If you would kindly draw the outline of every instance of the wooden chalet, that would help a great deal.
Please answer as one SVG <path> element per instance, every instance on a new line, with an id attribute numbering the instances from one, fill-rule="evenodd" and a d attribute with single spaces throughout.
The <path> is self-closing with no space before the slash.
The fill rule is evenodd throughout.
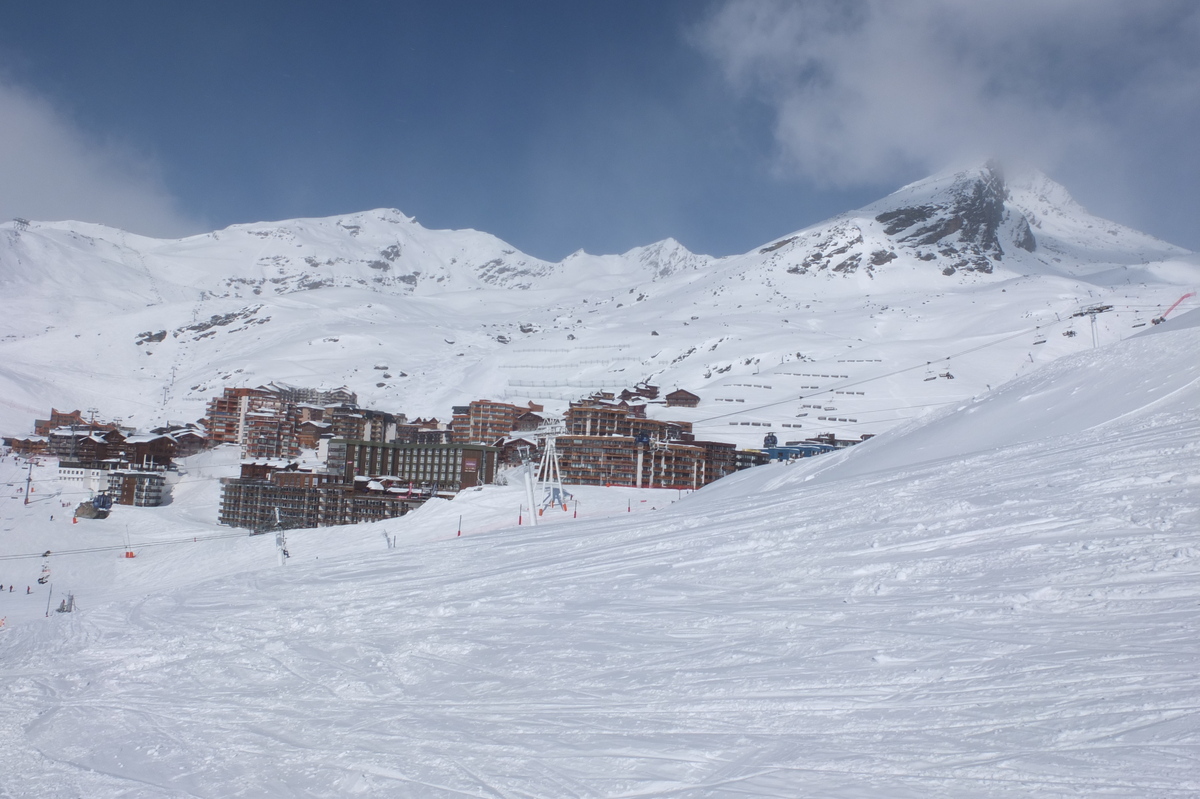
<path id="1" fill-rule="evenodd" d="M 31 435 L 29 436 L 16 436 L 4 437 L 2 441 L 3 445 L 11 449 L 14 453 L 26 456 L 48 452 L 49 441 L 48 437 L 43 435 Z"/>
<path id="2" fill-rule="evenodd" d="M 517 436 L 504 439 L 498 446 L 500 463 L 511 466 L 519 465 L 524 462 L 524 456 L 532 458 L 540 457 L 540 451 L 536 439 Z"/>
<path id="3" fill-rule="evenodd" d="M 535 430 L 544 423 L 545 417 L 531 410 L 521 414 L 516 417 L 514 431 L 527 432 Z"/>
<path id="4" fill-rule="evenodd" d="M 322 437 L 332 437 L 332 424 L 328 422 L 311 420 L 306 420 L 296 426 L 296 438 L 298 446 L 303 449 L 316 449 Z"/>
<path id="5" fill-rule="evenodd" d="M 666 404 L 669 407 L 698 407 L 700 401 L 700 397 L 693 393 L 683 389 L 677 389 L 665 396 Z"/>
<path id="6" fill-rule="evenodd" d="M 624 389 L 617 398 L 624 401 L 631 401 L 637 399 L 656 400 L 659 395 L 659 387 L 642 382 L 638 384 L 632 389 Z"/>
<path id="7" fill-rule="evenodd" d="M 199 453 L 208 447 L 209 441 L 204 431 L 197 428 L 191 428 L 173 432 L 169 434 L 176 444 L 175 457 L 186 457 Z"/>
<path id="8" fill-rule="evenodd" d="M 171 466 L 172 461 L 176 453 L 176 443 L 169 435 L 145 435 L 131 436 L 125 440 L 121 450 L 125 459 L 139 469 L 165 469 Z"/>

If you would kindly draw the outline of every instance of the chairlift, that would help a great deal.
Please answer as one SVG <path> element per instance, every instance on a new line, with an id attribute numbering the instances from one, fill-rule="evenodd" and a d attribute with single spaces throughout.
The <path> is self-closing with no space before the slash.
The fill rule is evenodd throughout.
<path id="1" fill-rule="evenodd" d="M 1047 340 L 1045 337 L 1041 337 L 1034 340 L 1033 345 L 1045 344 Z"/>
<path id="2" fill-rule="evenodd" d="M 938 376 L 936 372 L 932 368 L 931 362 L 927 362 L 927 366 L 924 379 L 924 382 L 927 382 L 936 380 Z"/>
<path id="3" fill-rule="evenodd" d="M 939 376 L 943 378 L 951 380 L 955 379 L 954 375 L 948 371 L 939 375 Z"/>
<path id="4" fill-rule="evenodd" d="M 1077 335 L 1076 331 L 1073 329 L 1069 329 L 1066 331 L 1064 331 L 1062 335 L 1069 338 L 1074 337 Z"/>

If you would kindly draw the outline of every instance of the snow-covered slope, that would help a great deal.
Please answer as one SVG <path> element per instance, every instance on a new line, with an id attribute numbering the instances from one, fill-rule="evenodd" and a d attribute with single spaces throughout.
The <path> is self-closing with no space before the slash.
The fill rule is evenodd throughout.
<path id="1" fill-rule="evenodd" d="M 1115 306 L 1097 318 L 1096 338 L 1106 344 L 1133 333 L 1200 280 L 1197 256 L 1088 214 L 1060 187 L 1039 174 L 1006 181 L 996 166 L 989 164 L 916 182 L 865 208 L 786 236 L 743 255 L 717 258 L 693 254 L 671 239 L 619 255 L 573 254 L 559 263 L 540 262 L 481 232 L 428 230 L 395 210 L 378 210 L 342 217 L 244 225 L 177 241 L 152 240 L 93 225 L 65 223 L 0 224 L 0 432 L 21 433 L 50 406 L 88 408 L 140 425 L 200 418 L 205 400 L 226 385 L 283 381 L 301 385 L 350 386 L 365 404 L 387 410 L 445 418 L 451 405 L 482 397 L 547 401 L 552 410 L 599 387 L 627 387 L 643 379 L 699 393 L 702 407 L 683 414 L 705 436 L 753 446 L 771 428 L 784 440 L 829 431 L 845 436 L 878 433 L 927 410 L 977 395 L 1043 363 L 1093 345 L 1092 329 L 1070 314 L 1095 303 Z"/>
<path id="2" fill-rule="evenodd" d="M 1197 650 L 1200 591 L 1200 329 L 1179 324 L 1108 347 L 1071 354 L 980 399 L 835 455 L 744 471 L 669 505 L 673 492 L 585 499 L 579 521 L 564 513 L 543 528 L 514 527 L 519 490 L 494 486 L 377 526 L 294 533 L 290 566 L 274 568 L 268 537 L 203 540 L 218 529 L 187 517 L 223 470 L 219 452 L 191 464 L 174 506 L 158 509 L 121 508 L 108 522 L 50 523 L 53 484 L 44 484 L 33 507 L 5 499 L 10 536 L 87 536 L 108 543 L 128 519 L 135 539 L 195 536 L 198 541 L 142 547 L 131 562 L 117 551 L 51 555 L 57 585 L 74 569 L 81 610 L 0 631 L 1 794 L 16 797 L 439 796 L 689 796 L 826 797 L 1193 796 L 1200 791 Z M 37 558 L 0 561 L 7 583 L 37 574 Z M 45 606 L 44 593 L 0 595 L 0 607 Z M 135 598 L 170 572 L 178 587 Z M 0 463 L 8 482 L 22 474 L 11 462 Z M 403 543 L 386 550 L 384 531 Z"/>

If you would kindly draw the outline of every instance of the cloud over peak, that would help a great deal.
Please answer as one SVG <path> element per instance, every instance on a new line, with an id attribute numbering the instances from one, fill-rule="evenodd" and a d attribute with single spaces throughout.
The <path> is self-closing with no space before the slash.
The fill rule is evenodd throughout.
<path id="1" fill-rule="evenodd" d="M 1102 163 L 1126 146 L 1134 132 L 1172 103 L 1196 110 L 1200 96 L 1200 57 L 1194 48 L 1200 28 L 1200 8 L 1193 3 L 1167 2 L 1124 3 L 1108 0 L 1017 1 L 1000 3 L 942 0 L 827 2 L 773 2 L 734 0 L 718 5 L 693 32 L 693 42 L 715 59 L 732 85 L 769 105 L 774 112 L 778 170 L 831 185 L 869 184 L 919 170 L 932 171 L 950 162 L 993 155 L 1052 168 L 1070 159 L 1089 158 Z"/>

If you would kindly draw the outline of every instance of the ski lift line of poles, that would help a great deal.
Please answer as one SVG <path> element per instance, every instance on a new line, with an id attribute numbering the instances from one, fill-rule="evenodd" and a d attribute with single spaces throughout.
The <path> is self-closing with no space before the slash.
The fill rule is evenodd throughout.
<path id="1" fill-rule="evenodd" d="M 162 408 L 162 402 L 157 402 L 149 403 L 130 398 L 127 394 L 113 394 L 89 388 L 88 390 L 91 395 L 99 397 L 105 397 L 116 401 L 120 403 L 131 404 L 150 409 L 157 410 Z M 128 376 L 90 372 L 85 372 L 86 376 L 101 378 L 109 378 L 128 379 Z M 147 379 L 149 382 L 157 384 L 161 381 L 151 379 Z"/>
<path id="2" fill-rule="evenodd" d="M 240 533 L 190 537 L 185 539 L 130 544 L 133 549 L 141 549 L 150 547 L 196 543 L 206 541 L 239 538 L 247 538 L 246 532 Z M 124 551 L 128 549 L 127 545 L 105 546 L 52 551 L 51 556 L 73 555 L 114 551 Z M 45 557 L 45 551 L 40 553 L 0 555 L 0 561 L 8 561 L 41 558 Z"/>
<path id="3" fill-rule="evenodd" d="M 879 380 L 912 371 L 929 368 L 932 364 L 944 362 L 1036 332 L 1044 326 L 1038 325 L 980 345 L 940 358 L 849 383 L 842 383 L 798 397 L 790 397 L 786 399 L 741 409 L 727 413 L 695 420 L 696 423 L 713 421 L 734 416 L 744 416 L 749 412 L 795 402 L 799 399 L 806 399 L 832 393 L 834 391 L 864 385 Z"/>
<path id="4" fill-rule="evenodd" d="M 184 479 L 173 482 L 169 485 L 173 486 L 199 482 L 209 482 L 222 479 L 218 476 L 207 476 L 189 479 Z M 62 491 L 52 496 L 61 496 L 89 495 L 94 493 L 82 488 L 82 490 Z M 39 478 L 29 481 L 33 484 L 39 484 L 61 482 L 60 478 Z"/>
<path id="5" fill-rule="evenodd" d="M 963 402 L 962 398 L 957 398 L 931 403 L 924 403 L 873 409 L 852 411 L 858 416 L 896 411 L 935 407 L 939 407 L 950 404 Z M 856 422 L 859 424 L 869 424 L 872 422 Z M 847 423 L 852 425 L 856 423 Z"/>
<path id="6" fill-rule="evenodd" d="M 102 392 L 92 392 L 99 396 L 103 396 L 118 400 L 125 403 L 129 403 L 141 406 L 146 408 L 159 409 L 162 405 L 160 402 L 154 403 L 149 403 L 130 398 L 127 394 L 119 396 Z M 1130 310 L 1141 310 L 1148 311 L 1157 310 L 1162 305 L 1146 305 L 1120 304 L 1114 303 L 1113 306 Z M 88 377 L 105 378 L 123 377 L 120 375 L 103 373 L 94 371 L 81 372 Z M 156 379 L 146 378 L 151 382 L 158 382 Z M 901 370 L 891 374 L 897 374 L 907 370 Z M 892 376 L 890 375 L 883 375 L 879 377 Z M 959 353 L 958 355 L 967 354 L 965 353 Z M 723 418 L 721 417 L 711 417 L 714 418 Z"/>

